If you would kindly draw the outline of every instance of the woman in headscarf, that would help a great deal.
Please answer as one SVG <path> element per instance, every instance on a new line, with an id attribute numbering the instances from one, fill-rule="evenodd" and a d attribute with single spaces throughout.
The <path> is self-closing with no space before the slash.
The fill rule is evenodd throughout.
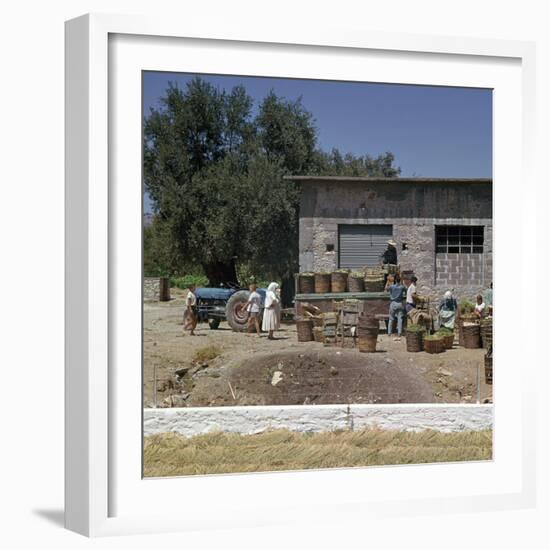
<path id="1" fill-rule="evenodd" d="M 274 339 L 273 332 L 279 328 L 279 313 L 280 309 L 279 304 L 279 299 L 277 295 L 278 284 L 274 282 L 269 284 L 266 293 L 262 326 L 262 330 L 268 332 L 268 339 Z"/>
<path id="2" fill-rule="evenodd" d="M 452 330 L 454 329 L 455 322 L 457 310 L 458 308 L 456 300 L 453 296 L 451 291 L 445 291 L 444 297 L 439 306 L 439 316 L 440 326 L 448 328 Z"/>

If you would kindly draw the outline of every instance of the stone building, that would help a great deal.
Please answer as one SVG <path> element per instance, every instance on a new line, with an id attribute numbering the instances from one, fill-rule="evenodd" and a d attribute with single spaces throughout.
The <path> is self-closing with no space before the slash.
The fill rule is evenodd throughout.
<path id="1" fill-rule="evenodd" d="M 300 271 L 330 271 L 340 268 L 359 270 L 366 266 L 377 266 L 390 238 L 397 242 L 398 261 L 402 271 L 411 269 L 418 278 L 419 292 L 439 297 L 446 289 L 454 289 L 456 297 L 473 299 L 476 293 L 488 287 L 492 280 L 492 179 L 382 178 L 290 176 L 301 188 L 301 197 L 299 219 L 299 255 Z"/>

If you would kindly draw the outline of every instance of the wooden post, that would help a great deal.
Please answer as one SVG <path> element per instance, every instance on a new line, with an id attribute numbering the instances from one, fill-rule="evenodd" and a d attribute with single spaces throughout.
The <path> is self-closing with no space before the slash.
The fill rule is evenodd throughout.
<path id="1" fill-rule="evenodd" d="M 156 365 L 154 365 L 153 370 L 154 370 L 153 375 L 153 383 L 154 401 L 154 408 L 157 408 L 157 369 Z"/>
<path id="2" fill-rule="evenodd" d="M 480 390 L 481 368 L 481 366 L 478 362 L 477 371 L 477 404 L 480 404 L 481 401 Z"/>

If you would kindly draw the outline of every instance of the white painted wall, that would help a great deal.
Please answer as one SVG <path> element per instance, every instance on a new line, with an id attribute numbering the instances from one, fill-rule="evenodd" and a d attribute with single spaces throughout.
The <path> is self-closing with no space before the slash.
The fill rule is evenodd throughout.
<path id="1" fill-rule="evenodd" d="M 341 405 L 225 407 L 179 408 L 144 409 L 144 432 L 145 436 L 167 432 L 176 432 L 186 436 L 191 436 L 216 431 L 223 431 L 246 434 L 253 434 L 272 429 L 287 429 L 299 432 L 314 432 L 344 430 L 356 430 L 376 426 L 384 429 L 414 431 L 430 429 L 448 432 L 493 428 L 493 405 L 448 405 L 430 404 L 423 405 Z"/>

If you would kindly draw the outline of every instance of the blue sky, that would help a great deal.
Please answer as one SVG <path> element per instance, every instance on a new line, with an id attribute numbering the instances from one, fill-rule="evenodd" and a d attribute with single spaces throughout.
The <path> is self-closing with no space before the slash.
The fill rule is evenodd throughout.
<path id="1" fill-rule="evenodd" d="M 486 89 L 460 88 L 292 79 L 199 75 L 218 87 L 229 89 L 241 83 L 257 105 L 272 88 L 277 95 L 292 99 L 302 97 L 303 106 L 313 114 L 318 131 L 318 143 L 322 149 L 329 150 L 336 146 L 342 153 L 351 152 L 358 155 L 368 154 L 375 156 L 389 150 L 395 154 L 395 164 L 401 167 L 403 176 L 446 177 L 492 177 L 492 90 Z M 151 107 L 158 108 L 160 100 L 170 81 L 183 88 L 196 74 L 145 72 L 143 80 L 143 99 L 144 115 L 148 114 Z"/>

